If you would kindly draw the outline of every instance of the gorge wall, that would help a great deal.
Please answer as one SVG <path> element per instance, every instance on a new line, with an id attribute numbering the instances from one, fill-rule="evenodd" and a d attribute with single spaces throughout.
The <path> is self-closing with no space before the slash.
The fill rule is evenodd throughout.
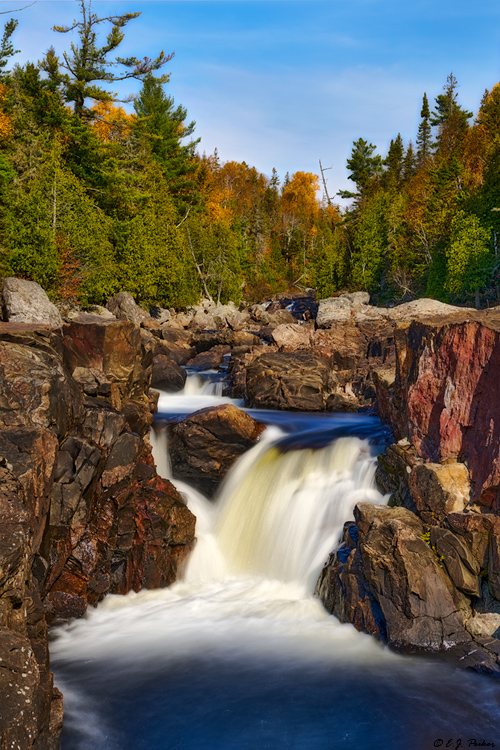
<path id="1" fill-rule="evenodd" d="M 148 391 L 154 357 L 149 338 L 132 322 L 83 314 L 63 326 L 46 325 L 10 322 L 0 325 L 0 748 L 50 750 L 58 749 L 62 718 L 62 697 L 53 684 L 48 658 L 47 623 L 61 618 L 78 617 L 107 594 L 169 585 L 175 578 L 193 544 L 195 520 L 174 486 L 157 475 L 148 438 L 155 396 Z"/>

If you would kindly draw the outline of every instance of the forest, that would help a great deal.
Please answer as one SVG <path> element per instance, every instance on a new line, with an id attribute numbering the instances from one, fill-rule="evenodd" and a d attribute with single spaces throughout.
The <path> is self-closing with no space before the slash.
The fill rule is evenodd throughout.
<path id="1" fill-rule="evenodd" d="M 362 138 L 355 140 L 346 166 L 353 190 L 330 195 L 324 173 L 263 174 L 244 162 L 222 162 L 217 153 L 206 155 L 185 108 L 169 94 L 169 75 L 163 72 L 172 56 L 162 51 L 155 59 L 116 56 L 126 28 L 140 13 L 100 18 L 85 0 L 77 0 L 79 19 L 70 27 L 54 26 L 64 44 L 72 31 L 74 41 L 60 52 L 51 47 L 40 62 L 15 64 L 17 18 L 5 22 L 0 50 L 0 273 L 38 281 L 59 304 L 101 304 L 118 291 L 130 291 L 138 303 L 180 308 L 207 296 L 215 301 L 257 301 L 281 291 L 315 289 L 319 298 L 345 291 L 367 290 L 375 303 L 390 305 L 422 296 L 481 307 L 499 303 L 500 165 L 500 84 L 484 94 L 477 116 L 460 106 L 458 82 L 451 72 L 434 101 L 423 94 L 419 125 L 414 144 L 397 134 L 385 156 L 377 153 L 377 146 Z M 116 82 L 130 79 L 142 83 L 138 95 L 125 102 L 109 91 Z M 335 204 L 337 196 L 350 201 L 348 208 Z"/>

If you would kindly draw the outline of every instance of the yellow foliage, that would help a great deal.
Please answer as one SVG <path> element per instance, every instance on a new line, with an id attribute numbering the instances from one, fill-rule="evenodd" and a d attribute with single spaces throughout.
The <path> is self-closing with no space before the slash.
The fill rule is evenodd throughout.
<path id="1" fill-rule="evenodd" d="M 136 116 L 127 114 L 123 108 L 114 106 L 111 102 L 105 102 L 101 101 L 95 103 L 91 111 L 95 113 L 92 128 L 99 139 L 105 143 L 119 142 L 125 139 L 129 136 L 132 125 L 136 119 Z"/>

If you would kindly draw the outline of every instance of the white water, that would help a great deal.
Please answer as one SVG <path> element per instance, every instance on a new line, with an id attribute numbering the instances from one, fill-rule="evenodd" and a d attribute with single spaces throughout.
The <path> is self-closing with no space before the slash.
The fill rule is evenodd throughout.
<path id="1" fill-rule="evenodd" d="M 104 750 L 163 750 L 181 748 L 212 750 L 295 748 L 320 750 L 341 747 L 423 750 L 422 738 L 441 737 L 439 721 L 452 738 L 468 714 L 478 715 L 491 736 L 492 728 L 483 723 L 497 709 L 493 690 L 483 685 L 479 692 L 477 677 L 460 675 L 461 689 L 453 672 L 428 662 L 396 656 L 368 636 L 334 619 L 312 595 L 318 571 L 339 539 L 343 523 L 350 518 L 357 501 L 383 502 L 373 485 L 374 462 L 367 442 L 350 436 L 318 450 L 306 449 L 281 453 L 275 445 L 282 433 L 276 428 L 268 428 L 261 443 L 245 455 L 230 473 L 215 505 L 186 485 L 174 481 L 197 517 L 197 543 L 183 579 L 168 589 L 141 592 L 123 597 L 110 596 L 85 618 L 60 628 L 51 650 L 58 683 L 66 693 L 66 711 L 70 718 L 70 736 L 62 750 L 89 750 L 95 747 L 96 725 L 107 727 L 110 713 L 115 721 L 98 746 Z M 165 434 L 153 436 L 157 465 L 169 477 Z M 329 715 L 316 715 L 323 694 L 331 695 Z M 417 745 L 398 737 L 401 727 L 419 737 Z M 410 716 L 413 710 L 424 712 L 431 731 Z M 248 728 L 243 717 L 257 710 L 260 719 Z M 189 398 L 182 410 L 198 408 L 196 397 Z M 95 711 L 92 733 L 88 728 L 90 705 Z M 309 685 L 307 694 L 296 695 L 297 685 Z M 315 704 L 309 709 L 302 706 L 308 693 Z M 106 697 L 100 705 L 93 695 L 96 690 Z M 378 730 L 378 713 L 388 711 Z M 351 714 L 360 725 L 353 735 Z M 132 717 L 134 710 L 139 712 L 136 731 Z M 339 714 L 334 702 L 343 703 L 350 696 Z M 181 702 L 173 714 L 168 706 Z"/>

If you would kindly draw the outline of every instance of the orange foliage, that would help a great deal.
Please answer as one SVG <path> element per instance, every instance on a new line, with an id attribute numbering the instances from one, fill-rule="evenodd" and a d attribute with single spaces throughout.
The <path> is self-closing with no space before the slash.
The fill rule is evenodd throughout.
<path id="1" fill-rule="evenodd" d="M 13 130 L 12 117 L 5 112 L 4 108 L 8 92 L 8 88 L 2 83 L 0 83 L 0 139 L 5 140 L 9 139 L 12 135 Z"/>
<path id="2" fill-rule="evenodd" d="M 317 197 L 317 193 L 319 189 L 319 177 L 315 174 L 303 172 L 296 172 L 292 177 L 289 183 L 283 188 L 282 195 L 282 202 L 283 208 L 287 213 L 295 215 L 299 219 L 308 223 L 312 222 L 318 215 L 320 207 Z"/>
<path id="3" fill-rule="evenodd" d="M 100 140 L 105 143 L 109 143 L 122 141 L 128 137 L 130 133 L 132 125 L 136 119 L 135 115 L 128 115 L 122 107 L 116 107 L 110 102 L 96 102 L 91 111 L 95 113 L 92 128 L 95 133 Z"/>

